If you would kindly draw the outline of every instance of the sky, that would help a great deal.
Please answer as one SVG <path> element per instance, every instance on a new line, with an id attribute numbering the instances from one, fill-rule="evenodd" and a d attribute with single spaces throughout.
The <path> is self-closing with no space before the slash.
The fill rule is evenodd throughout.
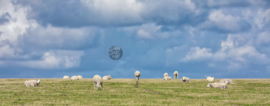
<path id="1" fill-rule="evenodd" d="M 141 78 L 162 78 L 165 71 L 172 77 L 174 71 L 178 71 L 179 77 L 186 76 L 190 78 L 198 79 L 207 78 L 204 76 L 211 76 L 217 78 L 269 78 L 270 74 L 270 0 L 0 0 L 0 78 L 61 78 L 66 75 L 70 76 L 77 75 L 81 75 L 85 78 L 91 78 L 95 75 L 110 75 L 114 78 L 135 78 L 134 73 L 137 70 L 141 72 Z M 118 46 L 122 48 L 123 52 L 121 59 L 117 60 L 110 59 L 108 52 L 111 46 Z"/>

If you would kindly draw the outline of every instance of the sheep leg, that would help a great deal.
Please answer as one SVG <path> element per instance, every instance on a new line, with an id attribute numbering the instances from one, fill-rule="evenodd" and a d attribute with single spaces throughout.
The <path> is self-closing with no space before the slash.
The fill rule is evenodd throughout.
<path id="1" fill-rule="evenodd" d="M 95 82 L 94 84 L 94 90 L 95 88 Z"/>
<path id="2" fill-rule="evenodd" d="M 104 84 L 101 84 L 102 88 L 102 90 L 104 90 L 103 85 Z"/>
<path id="3" fill-rule="evenodd" d="M 138 76 L 138 80 L 139 82 L 139 78 Z"/>

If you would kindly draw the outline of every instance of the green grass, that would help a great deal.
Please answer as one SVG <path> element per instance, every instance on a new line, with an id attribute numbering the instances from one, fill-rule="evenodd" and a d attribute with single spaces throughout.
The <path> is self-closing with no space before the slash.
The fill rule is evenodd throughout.
<path id="1" fill-rule="evenodd" d="M 30 79 L 0 79 L 0 105 L 5 106 L 13 105 L 26 106 L 37 105 L 35 106 L 45 105 L 56 106 L 60 105 L 64 106 L 68 105 L 69 106 L 86 105 L 84 106 L 110 105 L 119 106 L 117 105 L 147 106 L 151 105 L 154 106 L 164 105 L 187 106 L 261 106 L 265 105 L 266 106 L 270 105 L 270 79 L 235 79 L 232 81 L 238 84 L 229 84 L 227 89 L 206 88 L 207 83 L 204 79 L 191 79 L 191 82 L 181 82 L 178 80 L 165 81 L 161 79 L 140 79 L 138 88 L 134 88 L 136 83 L 135 79 L 113 79 L 108 81 L 104 81 L 104 90 L 95 90 L 92 79 L 85 79 L 77 81 L 58 79 L 41 79 L 40 85 L 36 87 L 28 87 L 24 86 L 24 81 Z"/>

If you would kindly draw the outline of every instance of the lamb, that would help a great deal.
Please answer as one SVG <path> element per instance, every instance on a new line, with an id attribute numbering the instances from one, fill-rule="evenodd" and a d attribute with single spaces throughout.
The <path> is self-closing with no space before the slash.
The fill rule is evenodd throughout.
<path id="1" fill-rule="evenodd" d="M 69 76 L 64 76 L 63 79 L 69 79 Z"/>
<path id="2" fill-rule="evenodd" d="M 220 88 L 224 89 L 228 88 L 227 85 L 227 83 L 208 83 L 207 87 L 216 88 Z"/>
<path id="3" fill-rule="evenodd" d="M 168 73 L 164 73 L 164 77 L 167 77 L 168 75 Z"/>
<path id="4" fill-rule="evenodd" d="M 104 75 L 103 80 L 108 80 L 112 79 L 111 75 L 107 75 L 109 76 L 105 76 Z"/>
<path id="5" fill-rule="evenodd" d="M 178 79 L 178 71 L 175 71 L 174 74 L 174 79 Z"/>
<path id="6" fill-rule="evenodd" d="M 29 81 L 25 81 L 24 85 L 25 83 L 25 86 L 38 86 L 38 85 L 40 82 L 40 80 L 27 80 Z"/>
<path id="7" fill-rule="evenodd" d="M 80 75 L 77 76 L 79 79 L 80 80 L 84 78 Z"/>
<path id="8" fill-rule="evenodd" d="M 187 77 L 182 77 L 181 80 L 183 82 L 190 82 L 190 79 Z"/>
<path id="9" fill-rule="evenodd" d="M 98 89 L 101 85 L 102 89 L 104 89 L 103 86 L 103 79 L 98 75 L 96 75 L 93 77 L 94 89 Z M 96 84 L 98 85 L 95 85 Z"/>
<path id="10" fill-rule="evenodd" d="M 170 80 L 173 79 L 169 76 L 167 76 L 162 79 L 166 80 Z"/>
<path id="11" fill-rule="evenodd" d="M 134 73 L 136 81 L 139 81 L 140 73 L 140 71 L 135 71 L 135 73 Z"/>
<path id="12" fill-rule="evenodd" d="M 77 76 L 73 76 L 72 75 L 71 80 L 79 80 L 79 77 Z"/>
<path id="13" fill-rule="evenodd" d="M 206 81 L 209 82 L 214 82 L 215 81 L 214 77 L 206 76 L 207 77 Z"/>
<path id="14" fill-rule="evenodd" d="M 235 83 L 233 83 L 232 80 L 233 79 L 221 79 L 220 82 L 221 83 L 233 84 L 237 84 Z"/>

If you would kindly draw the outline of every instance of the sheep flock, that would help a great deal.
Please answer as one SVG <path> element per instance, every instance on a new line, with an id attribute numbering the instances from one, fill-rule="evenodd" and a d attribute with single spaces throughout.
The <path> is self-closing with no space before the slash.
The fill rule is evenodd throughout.
<path id="1" fill-rule="evenodd" d="M 218 82 L 215 82 L 215 78 L 214 77 L 206 76 L 206 82 L 214 82 L 212 83 L 208 83 L 206 87 L 217 88 L 228 89 L 227 84 L 235 84 L 237 83 L 233 83 L 232 79 L 222 79 Z M 107 80 L 111 80 L 112 79 L 111 75 L 107 75 L 103 77 L 102 77 L 99 75 L 94 75 L 93 79 L 94 89 L 97 89 L 101 87 L 103 90 L 103 81 Z M 24 82 L 25 86 L 29 87 L 30 86 L 38 86 L 40 82 L 40 80 L 36 80 L 38 79 L 34 80 L 28 80 Z M 66 80 L 69 79 L 74 81 L 77 80 L 81 80 L 84 78 L 80 75 L 75 75 L 70 78 L 68 78 L 70 77 L 66 75 L 62 78 Z M 172 80 L 172 77 L 167 75 L 169 74 L 167 72 L 163 74 L 163 80 L 167 81 Z M 135 71 L 135 74 L 134 72 L 136 82 L 138 83 L 139 79 L 139 78 L 141 75 L 140 71 Z M 182 76 L 180 80 L 180 82 L 190 82 L 190 78 L 188 77 Z M 173 72 L 174 80 L 178 80 L 178 71 L 175 71 Z"/>

